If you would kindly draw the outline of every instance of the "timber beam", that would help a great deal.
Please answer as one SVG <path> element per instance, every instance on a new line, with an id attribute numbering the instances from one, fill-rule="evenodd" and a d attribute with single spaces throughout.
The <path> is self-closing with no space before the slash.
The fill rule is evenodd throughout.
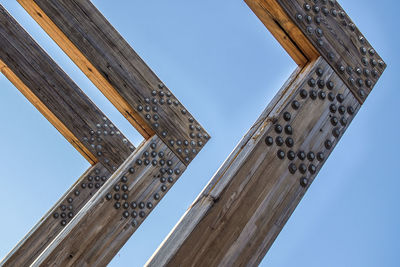
<path id="1" fill-rule="evenodd" d="M 214 176 L 206 187 L 149 260 L 145 266 L 255 266 L 260 263 L 332 151 L 357 113 L 386 67 L 386 65 L 341 7 L 336 0 L 244 0 L 277 39 L 299 66 Z"/>

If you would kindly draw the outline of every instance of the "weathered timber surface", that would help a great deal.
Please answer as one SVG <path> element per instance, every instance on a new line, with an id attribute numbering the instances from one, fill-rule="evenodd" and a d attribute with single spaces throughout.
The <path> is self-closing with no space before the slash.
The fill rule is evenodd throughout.
<path id="1" fill-rule="evenodd" d="M 40 0 L 20 0 L 18 1 L 89 78 L 131 123 L 147 138 L 152 136 L 154 132 L 171 148 L 185 164 L 189 163 L 209 139 L 208 134 L 169 90 L 159 79 L 89 0 L 74 1 Z"/>
<path id="2" fill-rule="evenodd" d="M 78 180 L 61 198 L 48 213 L 44 215 L 42 219 L 37 224 L 0 263 L 0 266 L 29 266 L 45 249 L 71 220 L 94 194 L 105 182 L 111 176 L 107 169 L 103 167 L 101 163 L 97 163 L 86 171 Z"/>
<path id="3" fill-rule="evenodd" d="M 310 61 L 316 59 L 319 55 L 317 51 L 307 38 L 287 15 L 280 5 L 279 5 L 274 1 L 252 0 L 244 0 L 247 4 L 258 17 L 260 20 L 268 29 L 292 58 L 299 66 L 304 66 Z"/>
<path id="4" fill-rule="evenodd" d="M 119 131 L 112 123 L 46 53 L 12 17 L 0 4 L 0 63 L 2 72 L 28 99 L 65 137 L 90 163 L 100 162 L 110 171 L 117 168 L 135 148 Z"/>
<path id="5" fill-rule="evenodd" d="M 257 2 L 266 10 L 258 9 L 253 11 L 260 17 L 264 16 L 265 12 L 272 14 L 276 13 L 276 6 L 284 10 L 287 16 L 285 20 L 289 20 L 296 24 L 297 26 L 312 44 L 338 74 L 354 94 L 359 101 L 363 103 L 369 94 L 386 67 L 385 63 L 358 29 L 336 0 L 328 0 L 316 2 L 312 0 L 245 0 L 248 2 Z M 292 24 L 280 24 L 298 44 L 302 41 L 298 39 L 298 35 L 290 35 Z M 282 21 L 281 17 L 275 16 L 277 22 Z"/>
<path id="6" fill-rule="evenodd" d="M 81 210 L 34 262 L 32 266 L 105 266 L 125 243 L 180 176 L 186 167 L 166 145 L 155 135 L 139 147 L 121 166 L 96 193 Z"/>
<path id="7" fill-rule="evenodd" d="M 260 118 L 235 149 L 213 178 L 148 262 L 146 266 L 255 266 L 260 262 L 310 185 L 360 107 L 360 103 L 324 59 L 320 58 L 305 67 L 294 80 L 290 80 L 270 104 Z"/>

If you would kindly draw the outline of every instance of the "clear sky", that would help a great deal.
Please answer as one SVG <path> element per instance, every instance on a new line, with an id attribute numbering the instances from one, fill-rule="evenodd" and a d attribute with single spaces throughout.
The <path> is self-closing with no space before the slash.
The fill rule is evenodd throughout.
<path id="1" fill-rule="evenodd" d="M 165 1 L 143 0 L 117 1 L 95 0 L 95 4 L 172 91 L 210 133 L 212 138 L 180 179 L 113 260 L 109 266 L 142 266 L 162 241 L 295 68 L 295 64 L 242 0 L 223 1 L 207 0 L 200 1 L 176 0 Z M 389 66 L 368 99 L 262 262 L 261 266 L 286 267 L 328 267 L 349 266 L 353 267 L 400 266 L 400 210 L 399 109 L 400 92 L 399 17 L 400 3 L 394 0 L 342 0 L 341 4 Z M 0 196 L 0 258 L 4 257 L 90 165 L 23 96 L 4 76 L 0 76 L 0 155 L 2 192 Z M 15 0 L 0 1 L 71 77 L 137 146 L 142 140 L 140 136 L 18 4 Z"/>

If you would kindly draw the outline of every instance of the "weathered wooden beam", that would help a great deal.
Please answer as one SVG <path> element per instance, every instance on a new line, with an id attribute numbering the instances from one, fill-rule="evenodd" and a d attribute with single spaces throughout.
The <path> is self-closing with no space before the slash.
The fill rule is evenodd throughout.
<path id="1" fill-rule="evenodd" d="M 287 15 L 280 5 L 279 5 L 274 1 L 252 0 L 244 0 L 247 4 L 283 47 L 296 63 L 300 66 L 304 66 L 310 61 L 314 60 L 320 56 L 317 51 L 307 38 Z"/>
<path id="2" fill-rule="evenodd" d="M 11 16 L 0 4 L 0 59 L 1 71 L 28 99 L 60 132 L 90 163 L 101 162 L 110 172 L 117 168 L 135 148 L 112 123 L 48 55 Z"/>
<path id="3" fill-rule="evenodd" d="M 46 248 L 81 209 L 86 203 L 105 182 L 110 176 L 109 171 L 100 163 L 98 163 L 88 169 L 48 212 L 17 245 L 0 263 L 0 266 L 29 266 Z"/>
<path id="4" fill-rule="evenodd" d="M 359 101 L 363 103 L 369 94 L 386 67 L 385 63 L 359 30 L 351 19 L 345 12 L 336 0 L 323 0 L 319 1 L 305 0 L 245 0 L 253 10 L 258 17 L 262 17 L 268 14 L 272 16 L 274 21 L 279 24 L 284 31 L 288 33 L 289 39 L 293 40 L 304 51 L 302 44 L 304 40 L 303 36 L 306 36 L 308 40 L 318 52 L 331 66 L 338 74 L 354 94 Z M 261 8 L 256 9 L 252 6 L 261 6 Z M 304 34 L 298 34 L 299 30 Z M 266 26 L 271 29 L 269 25 Z"/>
<path id="5" fill-rule="evenodd" d="M 348 88 L 324 59 L 320 58 L 310 64 L 286 84 L 218 171 L 200 195 L 149 261 L 146 266 L 255 266 L 260 262 L 268 250 L 317 174 L 359 109 L 360 104 Z"/>
<path id="6" fill-rule="evenodd" d="M 135 231 L 184 171 L 186 167 L 166 145 L 158 137 L 154 136 L 141 145 L 121 166 L 96 193 L 74 218 L 34 262 L 32 266 L 105 266 Z"/>
<path id="7" fill-rule="evenodd" d="M 89 78 L 130 122 L 147 138 L 155 133 L 172 149 L 185 164 L 189 163 L 201 149 L 208 140 L 209 136 L 206 132 L 169 90 L 159 79 L 89 0 L 74 1 L 40 0 L 20 0 L 18 1 Z"/>

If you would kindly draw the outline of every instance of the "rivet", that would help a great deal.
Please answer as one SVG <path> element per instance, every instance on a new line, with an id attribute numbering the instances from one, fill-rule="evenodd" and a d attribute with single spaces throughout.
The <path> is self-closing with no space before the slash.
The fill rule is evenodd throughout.
<path id="1" fill-rule="evenodd" d="M 363 46 L 361 48 L 360 46 L 360 51 L 364 56 L 367 52 L 367 49 Z"/>
<path id="2" fill-rule="evenodd" d="M 297 20 L 301 21 L 303 18 L 303 16 L 302 15 L 298 13 L 296 16 Z"/>
<path id="3" fill-rule="evenodd" d="M 128 194 L 126 193 L 125 192 L 122 196 L 123 201 L 124 200 L 127 200 L 128 198 Z"/>
<path id="4" fill-rule="evenodd" d="M 328 59 L 332 61 L 333 59 L 334 61 L 335 56 L 336 55 L 332 52 L 329 52 L 328 55 Z"/>
<path id="5" fill-rule="evenodd" d="M 332 16 L 336 17 L 337 16 L 337 12 L 336 9 L 332 9 L 331 12 Z"/>
<path id="6" fill-rule="evenodd" d="M 299 169 L 300 173 L 305 174 L 307 170 L 307 166 L 303 163 L 299 165 Z"/>
<path id="7" fill-rule="evenodd" d="M 114 187 L 115 192 L 116 191 L 119 191 L 120 189 L 120 187 L 117 183 Z"/>
<path id="8" fill-rule="evenodd" d="M 320 91 L 319 93 L 319 97 L 322 101 L 323 100 L 326 98 L 326 93 L 324 91 Z"/>
<path id="9" fill-rule="evenodd" d="M 119 209 L 121 206 L 120 202 L 116 202 L 114 205 L 115 210 L 116 209 Z"/>
<path id="10" fill-rule="evenodd" d="M 75 196 L 79 196 L 80 192 L 79 190 L 75 190 L 75 193 L 74 191 Z"/>
<path id="11" fill-rule="evenodd" d="M 316 83 L 315 79 L 311 78 L 308 80 L 308 85 L 311 87 L 315 87 Z"/>
<path id="12" fill-rule="evenodd" d="M 60 216 L 62 217 L 60 218 L 66 218 L 66 213 L 64 212 L 62 212 Z"/>
<path id="13" fill-rule="evenodd" d="M 287 156 L 289 160 L 294 160 L 296 156 L 294 152 L 291 150 L 289 152 L 288 150 Z"/>
<path id="14" fill-rule="evenodd" d="M 139 204 L 139 208 L 142 209 L 145 207 L 145 203 L 144 202 L 140 202 Z"/>
<path id="15" fill-rule="evenodd" d="M 340 73 L 344 73 L 345 71 L 345 67 L 343 65 L 339 65 L 338 68 L 338 69 Z"/>
<path id="16" fill-rule="evenodd" d="M 335 96 L 331 91 L 330 93 L 329 91 L 328 96 L 329 101 L 331 101 L 331 102 L 335 100 Z"/>
<path id="17" fill-rule="evenodd" d="M 136 211 L 132 211 L 131 213 L 131 217 L 134 218 L 138 217 L 137 216 L 137 212 Z"/>
<path id="18" fill-rule="evenodd" d="M 91 188 L 89 189 L 93 188 L 93 183 L 89 183 L 88 186 L 88 188 Z"/>
<path id="19" fill-rule="evenodd" d="M 329 108 L 331 113 L 336 113 L 337 109 L 337 106 L 335 104 L 331 104 Z"/>
<path id="20" fill-rule="evenodd" d="M 268 146 L 272 146 L 273 144 L 273 138 L 271 136 L 267 136 L 265 140 L 265 142 Z"/>
<path id="21" fill-rule="evenodd" d="M 302 187 L 306 187 L 308 184 L 308 179 L 306 177 L 302 177 L 300 180 L 300 184 Z"/>
<path id="22" fill-rule="evenodd" d="M 73 202 L 73 198 L 71 197 L 70 196 L 67 200 L 68 203 L 72 203 Z"/>
<path id="23" fill-rule="evenodd" d="M 338 138 L 340 135 L 340 131 L 338 127 L 335 127 L 332 131 L 333 136 L 336 138 Z"/>
<path id="24" fill-rule="evenodd" d="M 358 92 L 358 93 L 361 98 L 365 98 L 366 95 L 364 90 L 362 89 L 361 88 Z"/>
<path id="25" fill-rule="evenodd" d="M 131 201 L 131 206 L 134 210 L 137 206 L 137 203 L 134 201 L 132 203 Z"/>
<path id="26" fill-rule="evenodd" d="M 342 126 L 346 126 L 348 121 L 347 120 L 345 117 L 342 117 L 340 121 L 340 122 Z"/>
<path id="27" fill-rule="evenodd" d="M 306 21 L 309 25 L 312 21 L 312 17 L 310 15 L 306 15 L 305 18 Z M 308 27 L 306 28 L 310 28 L 309 33 L 312 33 L 312 27 Z"/>
<path id="28" fill-rule="evenodd" d="M 332 122 L 330 123 L 334 126 L 336 126 L 338 123 L 338 119 L 334 116 L 333 116 L 330 121 Z"/>
<path id="29" fill-rule="evenodd" d="M 67 224 L 66 220 L 62 220 L 61 223 L 62 226 L 65 226 Z"/>
<path id="30" fill-rule="evenodd" d="M 291 114 L 288 112 L 284 112 L 283 117 L 285 121 L 290 121 L 291 117 Z"/>
<path id="31" fill-rule="evenodd" d="M 295 99 L 292 103 L 292 108 L 296 110 L 299 109 L 300 105 L 300 103 L 296 100 Z"/>
<path id="32" fill-rule="evenodd" d="M 299 151 L 297 154 L 297 155 L 300 160 L 304 160 L 306 157 L 306 155 L 304 151 Z"/>
<path id="33" fill-rule="evenodd" d="M 124 192 L 128 191 L 128 186 L 125 184 L 123 184 L 121 188 L 123 192 L 124 190 Z"/>
<path id="34" fill-rule="evenodd" d="M 367 79 L 365 82 L 366 85 L 369 89 L 372 85 L 372 81 Z"/>
<path id="35" fill-rule="evenodd" d="M 317 98 L 317 92 L 314 90 L 310 90 L 309 94 L 311 99 L 314 100 Z"/>
<path id="36" fill-rule="evenodd" d="M 310 164 L 309 167 L 309 171 L 311 174 L 315 174 L 316 172 L 316 166 L 312 164 Z"/>
<path id="37" fill-rule="evenodd" d="M 344 115 L 343 114 L 345 113 L 346 109 L 342 104 L 340 107 L 339 105 L 339 109 L 338 109 L 340 114 Z"/>
<path id="38" fill-rule="evenodd" d="M 285 128 L 285 133 L 289 135 L 292 135 L 293 131 L 292 127 L 290 125 L 286 125 Z"/>
<path id="39" fill-rule="evenodd" d="M 304 6 L 303 6 L 306 11 L 310 11 L 311 10 L 311 6 L 307 3 L 305 3 Z"/>
<path id="40" fill-rule="evenodd" d="M 277 153 L 278 158 L 280 159 L 284 159 L 285 157 L 285 152 L 282 150 L 278 150 Z"/>
<path id="41" fill-rule="evenodd" d="M 297 168 L 295 164 L 294 163 L 290 163 L 288 168 L 291 174 L 295 174 L 297 170 Z"/>
<path id="42" fill-rule="evenodd" d="M 324 144 L 327 149 L 331 149 L 333 144 L 332 143 L 330 140 L 326 140 Z"/>
<path id="43" fill-rule="evenodd" d="M 154 198 L 155 200 L 159 200 L 160 198 L 160 196 L 157 192 L 155 195 L 154 193 Z"/>
<path id="44" fill-rule="evenodd" d="M 288 147 L 293 147 L 294 143 L 293 139 L 291 137 L 287 137 L 285 142 Z"/>
<path id="45" fill-rule="evenodd" d="M 139 214 L 140 217 L 143 218 L 144 218 L 146 214 L 145 213 L 144 211 L 140 211 Z"/>
<path id="46" fill-rule="evenodd" d="M 317 155 L 317 160 L 319 161 L 323 161 L 325 158 L 325 156 L 323 152 L 319 152 Z"/>
<path id="47" fill-rule="evenodd" d="M 128 211 L 124 211 L 123 213 L 123 217 L 126 218 L 128 218 L 130 214 L 129 213 Z"/>
<path id="48" fill-rule="evenodd" d="M 348 106 L 347 111 L 350 115 L 353 115 L 354 113 L 355 112 L 353 107 L 352 106 Z"/>
<path id="49" fill-rule="evenodd" d="M 318 83 L 318 87 L 322 89 L 322 87 L 323 89 L 325 85 L 325 81 L 323 80 L 318 80 L 317 85 Z"/>
<path id="50" fill-rule="evenodd" d="M 319 28 L 316 28 L 315 33 L 316 31 L 316 35 L 319 37 L 322 37 L 323 33 L 323 30 Z"/>
<path id="51" fill-rule="evenodd" d="M 100 188 L 102 186 L 98 183 L 96 183 L 95 186 L 96 189 Z"/>
<path id="52" fill-rule="evenodd" d="M 307 32 L 310 34 L 314 33 L 313 32 L 313 27 L 309 26 L 307 26 Z M 312 20 L 310 16 L 309 16 L 306 17 L 311 19 L 310 23 Z"/>
<path id="53" fill-rule="evenodd" d="M 116 193 L 115 195 L 114 193 L 114 199 L 118 201 L 119 199 L 120 201 L 120 194 Z"/>
<path id="54" fill-rule="evenodd" d="M 282 146 L 284 142 L 282 137 L 278 136 L 277 136 L 275 140 L 275 141 L 278 146 Z"/>
<path id="55" fill-rule="evenodd" d="M 56 211 L 53 215 L 53 218 L 57 219 L 59 216 L 59 215 Z"/>
<path id="56" fill-rule="evenodd" d="M 282 126 L 278 124 L 275 126 L 275 132 L 279 134 L 282 133 Z"/>
<path id="57" fill-rule="evenodd" d="M 326 7 L 322 7 L 322 9 L 321 9 L 323 14 L 326 15 L 330 14 L 329 13 L 329 11 Z"/>
<path id="58" fill-rule="evenodd" d="M 301 99 L 302 98 L 304 99 L 307 98 L 308 94 L 308 92 L 304 89 L 303 88 L 300 92 Z"/>
<path id="59" fill-rule="evenodd" d="M 167 186 L 163 185 L 161 187 L 161 191 L 165 192 L 167 190 Z"/>
<path id="60" fill-rule="evenodd" d="M 153 204 L 150 202 L 147 203 L 147 208 L 150 209 L 154 208 L 153 207 Z"/>
<path id="61" fill-rule="evenodd" d="M 180 169 L 175 169 L 175 174 L 178 175 L 181 173 Z"/>
<path id="62" fill-rule="evenodd" d="M 330 91 L 331 90 L 334 88 L 334 83 L 332 81 L 328 81 L 327 83 L 327 87 Z"/>
<path id="63" fill-rule="evenodd" d="M 355 24 L 351 23 L 350 22 L 349 27 L 351 30 L 351 31 L 355 31 L 356 27 Z"/>
<path id="64" fill-rule="evenodd" d="M 320 9 L 319 6 L 314 5 L 313 10 L 315 13 L 319 13 Z"/>
<path id="65" fill-rule="evenodd" d="M 309 161 L 313 161 L 315 158 L 315 154 L 313 152 L 309 152 L 307 155 L 307 157 Z"/>
<path id="66" fill-rule="evenodd" d="M 344 100 L 344 96 L 342 94 L 338 94 L 337 97 L 337 99 L 341 104 Z"/>
<path id="67" fill-rule="evenodd" d="M 82 183 L 81 186 L 84 190 L 86 187 L 86 183 Z"/>
<path id="68" fill-rule="evenodd" d="M 161 177 L 160 180 L 161 183 L 165 183 L 166 182 L 166 178 L 165 177 Z"/>

